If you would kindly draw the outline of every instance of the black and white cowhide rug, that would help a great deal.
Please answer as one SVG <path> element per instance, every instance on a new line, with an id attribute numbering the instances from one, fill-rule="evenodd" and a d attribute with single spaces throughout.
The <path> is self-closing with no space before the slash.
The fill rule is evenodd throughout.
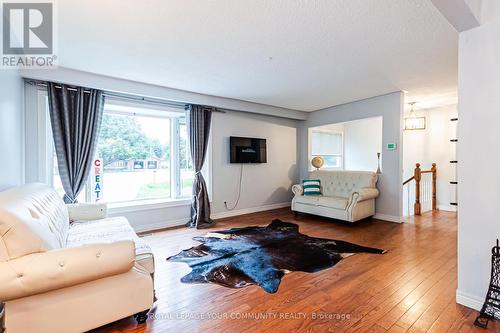
<path id="1" fill-rule="evenodd" d="M 193 237 L 202 244 L 183 251 L 166 259 L 169 261 L 186 262 L 193 270 L 180 280 L 185 283 L 215 283 L 226 287 L 239 288 L 253 284 L 257 284 L 269 293 L 275 293 L 278 289 L 282 277 L 287 273 L 293 271 L 316 272 L 333 266 L 343 259 L 353 254 L 362 252 L 380 254 L 385 253 L 384 250 L 362 246 L 343 241 L 310 237 L 299 232 L 299 228 L 297 224 L 285 222 L 276 219 L 266 227 L 252 226 L 208 233 L 205 237 Z"/>

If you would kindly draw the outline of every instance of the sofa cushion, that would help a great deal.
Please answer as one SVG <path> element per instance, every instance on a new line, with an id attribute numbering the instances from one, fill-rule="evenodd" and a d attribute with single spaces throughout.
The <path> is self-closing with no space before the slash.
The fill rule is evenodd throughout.
<path id="1" fill-rule="evenodd" d="M 335 197 L 321 196 L 318 200 L 318 206 L 320 206 L 337 209 L 344 210 L 346 209 L 348 204 L 348 200 L 347 198 L 339 197 Z"/>
<path id="2" fill-rule="evenodd" d="M 305 195 L 301 195 L 299 196 L 295 196 L 294 201 L 295 199 L 295 203 L 298 203 L 310 205 L 318 205 L 318 199 L 322 196 L 318 195 L 313 196 L 311 195 L 307 196 Z"/>
<path id="3" fill-rule="evenodd" d="M 321 185 L 319 180 L 315 179 L 305 179 L 307 180 L 303 180 L 303 194 L 306 195 L 320 195 L 321 193 Z"/>
<path id="4" fill-rule="evenodd" d="M 5 191 L 0 192 L 0 233 L 1 237 L 0 248 L 0 262 L 30 254 L 60 248 L 65 246 L 69 228 L 69 220 L 67 208 L 57 193 L 51 188 L 43 184 L 36 183 L 25 185 Z"/>
<path id="5" fill-rule="evenodd" d="M 357 171 L 338 171 L 316 170 L 311 172 L 309 176 L 310 178 L 319 179 L 321 182 L 321 191 L 324 196 L 339 197 L 349 197 L 354 192 L 358 191 L 363 188 L 375 188 L 378 177 L 375 172 Z"/>
<path id="6" fill-rule="evenodd" d="M 295 196 L 295 203 L 299 203 L 303 204 L 316 206 L 320 206 L 337 209 L 344 210 L 347 208 L 348 200 L 347 198 L 339 197 L 330 197 L 319 195 L 315 196 Z"/>
<path id="7" fill-rule="evenodd" d="M 126 218 L 122 217 L 112 217 L 103 219 L 87 221 L 76 221 L 71 224 L 69 231 L 67 242 L 67 247 L 75 247 L 90 244 L 112 242 L 123 240 L 134 240 L 136 249 L 136 262 L 150 273 L 154 273 L 154 264 L 153 255 L 151 249 L 147 243 L 135 233 Z"/>

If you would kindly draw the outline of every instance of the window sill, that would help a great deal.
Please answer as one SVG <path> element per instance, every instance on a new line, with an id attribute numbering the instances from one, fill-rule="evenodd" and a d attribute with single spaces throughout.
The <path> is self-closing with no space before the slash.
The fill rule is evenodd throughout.
<path id="1" fill-rule="evenodd" d="M 342 167 L 322 167 L 319 169 L 313 168 L 309 168 L 309 172 L 320 170 L 327 171 L 342 171 L 346 170 Z"/>
<path id="2" fill-rule="evenodd" d="M 113 214 L 118 214 L 122 213 L 140 211 L 173 207 L 184 206 L 189 206 L 191 203 L 191 199 L 187 198 L 183 198 L 179 199 L 159 199 L 139 201 L 135 201 L 116 203 L 112 203 L 108 204 L 108 213 Z"/>

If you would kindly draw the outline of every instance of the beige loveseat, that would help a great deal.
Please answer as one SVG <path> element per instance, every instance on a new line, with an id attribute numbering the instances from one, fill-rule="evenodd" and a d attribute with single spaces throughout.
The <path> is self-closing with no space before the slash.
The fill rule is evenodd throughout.
<path id="1" fill-rule="evenodd" d="M 308 179 L 320 179 L 322 195 L 304 195 L 302 185 L 294 185 L 292 189 L 294 196 L 291 207 L 294 212 L 300 212 L 353 222 L 375 215 L 375 199 L 379 194 L 376 185 L 378 179 L 377 174 L 373 172 L 357 171 L 339 171 L 317 170 L 310 173 Z"/>
<path id="2" fill-rule="evenodd" d="M 65 205 L 54 190 L 42 184 L 30 184 L 0 193 L 0 302 L 4 302 L 5 310 L 3 319 L 6 333 L 83 332 L 132 315 L 141 323 L 147 318 L 147 312 L 152 306 L 154 297 L 153 284 L 154 260 L 149 246 L 137 236 L 125 218 L 106 218 L 106 205 Z"/>

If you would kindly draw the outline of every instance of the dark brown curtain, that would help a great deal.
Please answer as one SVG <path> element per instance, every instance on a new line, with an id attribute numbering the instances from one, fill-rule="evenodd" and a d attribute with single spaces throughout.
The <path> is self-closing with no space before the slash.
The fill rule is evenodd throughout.
<path id="1" fill-rule="evenodd" d="M 211 125 L 211 119 L 214 108 L 198 105 L 189 105 L 188 110 L 187 124 L 189 139 L 189 150 L 193 163 L 195 174 L 193 185 L 193 193 L 191 207 L 191 219 L 187 226 L 200 229 L 210 227 L 216 223 L 210 217 L 210 205 L 206 183 L 201 172 L 206 156 Z"/>
<path id="2" fill-rule="evenodd" d="M 97 144 L 99 131 L 102 119 L 104 100 L 102 91 L 98 90 L 79 87 L 70 87 L 66 85 L 48 82 L 49 111 L 59 171 L 65 193 L 64 198 L 65 203 L 75 203 L 78 195 L 85 185 L 91 166 Z"/>

